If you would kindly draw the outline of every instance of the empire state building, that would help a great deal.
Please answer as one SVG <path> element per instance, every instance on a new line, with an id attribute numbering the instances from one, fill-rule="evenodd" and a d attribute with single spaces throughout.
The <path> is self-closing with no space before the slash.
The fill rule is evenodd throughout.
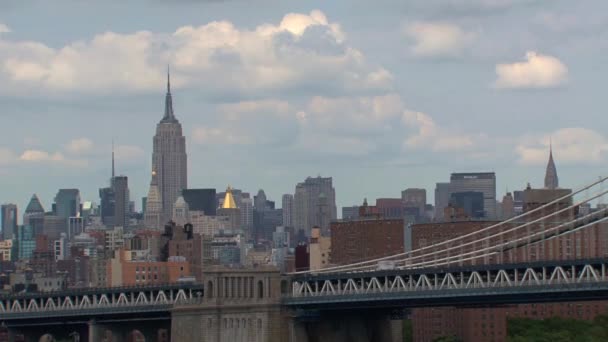
<path id="1" fill-rule="evenodd" d="M 168 222 L 171 218 L 173 205 L 183 189 L 187 188 L 187 158 L 185 142 L 185 138 L 182 133 L 182 126 L 174 115 L 170 85 L 170 76 L 168 72 L 167 77 L 167 93 L 165 99 L 165 108 L 164 115 L 161 121 L 157 124 L 156 133 L 153 140 L 152 171 L 156 178 L 155 181 L 158 187 L 162 212 L 162 222 Z"/>

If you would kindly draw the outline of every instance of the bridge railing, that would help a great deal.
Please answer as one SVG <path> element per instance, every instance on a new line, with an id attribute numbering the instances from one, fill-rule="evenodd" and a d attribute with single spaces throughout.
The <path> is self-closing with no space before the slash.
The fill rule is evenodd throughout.
<path id="1" fill-rule="evenodd" d="M 164 289 L 160 287 L 147 288 L 135 287 L 112 288 L 112 291 L 104 292 L 85 291 L 73 294 L 41 294 L 37 297 L 32 295 L 24 296 L 17 296 L 0 299 L 0 317 L 6 318 L 12 315 L 21 315 L 33 313 L 70 312 L 98 310 L 109 312 L 115 309 L 128 308 L 139 308 L 154 307 L 163 308 L 183 303 L 190 303 L 201 298 L 203 294 L 203 285 L 196 286 L 188 285 L 174 286 Z"/>
<path id="2" fill-rule="evenodd" d="M 533 286 L 540 286 L 549 289 L 562 285 L 569 285 L 596 283 L 608 283 L 608 277 L 606 273 L 607 265 L 605 261 L 597 261 L 590 263 L 560 263 L 537 265 L 527 267 L 520 265 L 506 265 L 502 268 L 498 267 L 493 268 L 441 270 L 419 270 L 419 272 L 406 272 L 399 270 L 377 273 L 348 274 L 343 276 L 315 278 L 301 278 L 293 280 L 291 298 L 320 297 L 334 297 L 358 295 L 364 296 L 382 293 L 432 291 L 487 289 L 512 288 L 521 288 Z"/>

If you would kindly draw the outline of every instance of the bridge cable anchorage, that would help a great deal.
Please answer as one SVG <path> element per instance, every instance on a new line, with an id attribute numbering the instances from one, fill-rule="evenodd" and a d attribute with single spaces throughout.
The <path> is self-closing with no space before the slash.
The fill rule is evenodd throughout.
<path id="1" fill-rule="evenodd" d="M 423 266 L 435 266 L 437 261 L 450 260 L 481 251 L 507 246 L 514 241 L 520 241 L 526 239 L 528 242 L 516 247 L 520 247 L 531 244 L 532 242 L 536 243 L 547 240 L 543 235 L 548 231 L 552 231 L 588 218 L 593 218 L 596 220 L 590 225 L 586 225 L 586 227 L 599 223 L 597 216 L 603 215 L 608 217 L 608 208 L 603 208 L 597 211 L 549 229 L 544 229 L 533 234 L 527 232 L 525 236 L 516 240 L 512 240 L 498 245 L 477 249 L 472 252 L 465 253 L 463 252 L 457 255 L 450 256 L 446 258 L 407 264 L 413 260 L 420 259 L 431 255 L 435 255 L 451 250 L 449 249 L 460 248 L 472 245 L 509 233 L 538 222 L 547 218 L 553 216 L 562 212 L 571 210 L 586 202 L 596 199 L 608 190 L 593 196 L 585 201 L 581 202 L 569 207 L 560 210 L 544 217 L 507 230 L 501 231 L 495 234 L 484 237 L 477 240 L 468 242 L 464 244 L 448 248 L 443 250 L 405 259 L 395 261 L 397 265 L 402 264 L 407 267 L 412 268 Z M 368 270 L 371 266 L 364 266 L 349 268 L 347 271 Z M 538 240 L 530 240 L 538 235 L 542 237 Z M 497 254 L 497 252 L 494 252 L 489 256 Z M 319 273 L 325 273 L 321 269 Z"/>
<path id="2" fill-rule="evenodd" d="M 427 250 L 443 246 L 486 232 L 496 228 L 501 227 L 508 223 L 520 220 L 537 212 L 542 212 L 546 209 L 564 200 L 586 191 L 598 185 L 602 185 L 608 178 L 608 177 L 600 177 L 600 179 L 590 184 L 580 188 L 575 191 L 554 200 L 539 207 L 504 221 L 458 237 L 440 242 L 414 250 L 374 259 L 350 264 L 330 267 L 324 269 L 313 271 L 301 271 L 289 273 L 291 275 L 327 273 L 334 271 L 347 272 L 352 269 L 359 269 L 367 267 L 375 267 L 377 262 L 387 260 L 391 260 L 406 256 L 413 258 L 412 254 Z M 426 257 L 447 251 L 445 250 L 432 252 L 417 256 L 417 258 Z M 555 215 L 557 213 L 552 213 L 530 223 L 534 223 Z M 578 203 L 566 209 L 571 209 L 576 206 L 591 201 L 588 199 Z M 600 194 L 592 199 L 605 195 L 607 191 L 603 191 L 603 186 Z M 448 247 L 447 250 L 461 248 L 461 244 L 454 247 Z M 484 239 L 473 240 L 472 243 L 478 243 Z M 519 229 L 526 225 L 522 225 L 514 228 Z M 498 236 L 496 234 L 487 238 Z"/>

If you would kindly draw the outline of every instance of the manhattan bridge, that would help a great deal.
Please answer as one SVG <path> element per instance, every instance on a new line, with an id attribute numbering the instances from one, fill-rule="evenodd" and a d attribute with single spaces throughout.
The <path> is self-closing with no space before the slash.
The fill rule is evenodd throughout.
<path id="1" fill-rule="evenodd" d="M 293 341 L 328 340 L 318 336 L 312 339 L 311 325 L 321 325 L 372 314 L 378 318 L 378 325 L 369 328 L 369 340 L 392 340 L 384 335 L 387 325 L 382 320 L 408 308 L 489 305 L 596 300 L 608 300 L 608 224 L 608 206 L 602 202 L 608 191 L 607 176 L 597 180 L 538 205 L 517 216 L 456 237 L 420 246 L 398 254 L 310 271 L 281 274 L 275 270 L 230 270 L 208 273 L 201 284 L 174 284 L 163 287 L 138 287 L 95 289 L 71 292 L 13 295 L 0 298 L 0 325 L 9 332 L 7 340 L 15 341 L 16 332 L 33 332 L 28 340 L 34 341 L 45 332 L 61 333 L 56 328 L 79 333 L 83 341 L 99 341 L 103 329 L 122 336 L 140 326 L 146 341 L 159 341 L 158 327 L 163 327 L 168 341 Z M 331 338 L 346 340 L 348 326 L 343 326 Z M 314 320 L 318 316 L 327 317 L 321 322 Z"/>

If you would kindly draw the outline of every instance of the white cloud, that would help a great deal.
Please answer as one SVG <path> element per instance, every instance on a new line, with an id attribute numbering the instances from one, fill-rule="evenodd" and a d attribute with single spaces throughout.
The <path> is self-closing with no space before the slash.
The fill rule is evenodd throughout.
<path id="1" fill-rule="evenodd" d="M 80 138 L 70 141 L 65 147 L 68 152 L 74 154 L 83 154 L 91 151 L 94 145 L 92 141 L 90 139 L 86 138 Z"/>
<path id="2" fill-rule="evenodd" d="M 263 24 L 253 29 L 241 29 L 226 21 L 215 21 L 198 27 L 184 26 L 171 33 L 158 33 L 143 31 L 126 34 L 106 32 L 87 40 L 77 41 L 56 49 L 38 42 L 12 41 L 0 38 L 0 68 L 8 77 L 5 92 L 18 86 L 26 95 L 34 89 L 49 92 L 72 91 L 98 93 L 120 90 L 142 91 L 159 90 L 164 82 L 165 63 L 172 64 L 173 82 L 176 87 L 185 86 L 197 87 L 210 96 L 221 97 L 237 97 L 241 94 L 259 94 L 268 91 L 290 91 L 313 88 L 337 93 L 391 88 L 392 75 L 384 69 L 369 65 L 360 51 L 348 45 L 339 24 L 329 21 L 321 11 L 316 10 L 308 14 L 289 13 L 277 24 Z"/>
<path id="3" fill-rule="evenodd" d="M 471 32 L 467 32 L 458 26 L 453 24 L 445 23 L 423 22 L 418 22 L 410 25 L 406 28 L 406 34 L 413 39 L 415 43 L 411 49 L 412 53 L 416 56 L 423 57 L 452 57 L 461 55 L 466 48 L 472 44 L 476 37 L 476 33 Z"/>
<path id="4" fill-rule="evenodd" d="M 435 151 L 447 151 L 469 149 L 474 147 L 474 137 L 466 134 L 459 134 L 438 126 L 432 118 L 428 114 L 406 110 L 403 114 L 402 121 L 404 125 L 415 130 L 415 134 L 407 137 L 404 142 L 404 147 L 411 149 L 429 149 Z"/>
<path id="5" fill-rule="evenodd" d="M 346 97 L 333 98 L 320 96 L 313 97 L 303 110 L 306 124 L 317 130 L 323 130 L 333 134 L 340 133 L 345 133 L 382 134 L 393 129 L 395 121 L 399 116 L 403 109 L 403 104 L 399 95 L 393 94 L 376 96 Z"/>
<path id="6" fill-rule="evenodd" d="M 66 158 L 63 154 L 59 152 L 51 153 L 42 150 L 28 149 L 21 154 L 19 158 L 20 161 L 26 163 L 46 163 L 79 167 L 85 167 L 89 164 L 87 160 L 77 159 L 70 159 Z"/>
<path id="7" fill-rule="evenodd" d="M 192 132 L 192 140 L 197 144 L 240 145 L 257 145 L 274 144 L 282 150 L 289 150 L 295 153 L 322 155 L 360 156 L 372 154 L 376 151 L 401 150 L 402 146 L 410 150 L 431 150 L 441 152 L 460 150 L 475 152 L 479 147 L 480 135 L 461 134 L 455 130 L 439 126 L 429 115 L 408 110 L 398 94 L 388 94 L 379 96 L 339 97 L 313 96 L 307 103 L 295 104 L 277 100 L 249 101 L 226 105 L 219 105 L 217 110 L 219 121 L 212 125 L 207 124 L 197 126 Z"/>
<path id="8" fill-rule="evenodd" d="M 270 99 L 266 100 L 246 101 L 227 104 L 221 104 L 216 107 L 217 114 L 213 115 L 220 120 L 214 125 L 205 124 L 196 126 L 192 132 L 192 138 L 195 143 L 202 144 L 237 145 L 247 145 L 254 144 L 259 145 L 280 144 L 293 138 L 296 128 L 294 109 L 287 101 Z"/>
<path id="9" fill-rule="evenodd" d="M 535 52 L 526 52 L 526 61 L 507 64 L 498 64 L 496 67 L 497 79 L 494 85 L 499 88 L 547 88 L 556 87 L 567 82 L 568 69 L 560 60 L 555 57 L 539 54 Z"/>
<path id="10" fill-rule="evenodd" d="M 30 162 L 56 161 L 64 161 L 65 159 L 63 155 L 59 152 L 52 154 L 48 152 L 40 150 L 26 150 L 20 155 L 20 160 Z"/>
<path id="11" fill-rule="evenodd" d="M 549 134 L 545 134 L 539 137 L 528 136 L 521 139 L 522 141 L 516 148 L 520 164 L 541 165 L 547 163 L 550 144 L 552 143 L 555 163 L 597 163 L 606 161 L 608 156 L 608 139 L 596 131 L 585 128 L 576 127 L 560 129 Z"/>
<path id="12" fill-rule="evenodd" d="M 10 33 L 11 31 L 11 30 L 7 25 L 3 24 L 0 23 L 0 34 L 5 33 Z"/>

